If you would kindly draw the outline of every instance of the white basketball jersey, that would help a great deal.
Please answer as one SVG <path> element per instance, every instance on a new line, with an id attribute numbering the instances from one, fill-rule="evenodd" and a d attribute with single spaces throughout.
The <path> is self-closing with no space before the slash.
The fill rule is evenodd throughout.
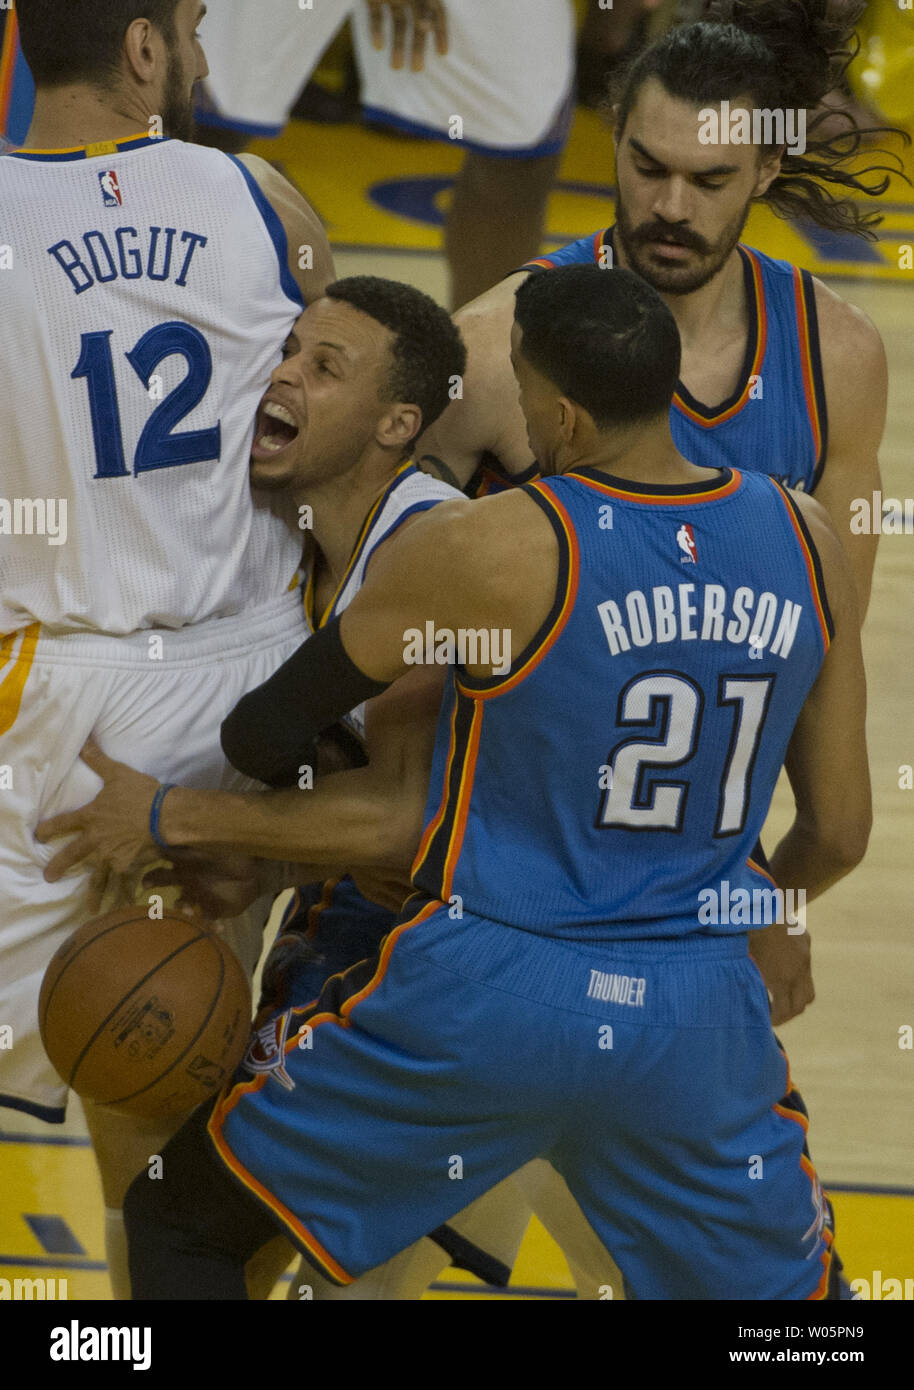
<path id="1" fill-rule="evenodd" d="M 376 550 L 411 516 L 429 509 L 442 501 L 459 499 L 466 500 L 465 494 L 440 480 L 421 471 L 413 463 L 405 463 L 397 472 L 386 489 L 372 506 L 364 522 L 341 583 L 323 614 L 315 614 L 313 604 L 313 573 L 311 563 L 307 563 L 304 595 L 305 617 L 309 635 L 345 610 L 361 588 L 370 559 Z M 365 703 L 346 716 L 344 721 L 363 741 L 365 733 Z"/>
<path id="2" fill-rule="evenodd" d="M 278 218 L 243 165 L 218 151 L 176 141 L 140 137 L 71 151 L 6 153 L 0 159 L 0 317 L 0 442 L 0 634 L 37 622 L 55 631 L 94 629 L 117 636 L 148 627 L 170 628 L 240 613 L 273 599 L 289 587 L 300 561 L 301 541 L 249 486 L 249 459 L 256 409 L 303 301 L 286 263 L 286 238 Z"/>

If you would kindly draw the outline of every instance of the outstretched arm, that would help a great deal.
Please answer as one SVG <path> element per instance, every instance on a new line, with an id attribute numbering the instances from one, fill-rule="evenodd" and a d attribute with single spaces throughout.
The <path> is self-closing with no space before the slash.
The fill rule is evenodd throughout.
<path id="1" fill-rule="evenodd" d="M 420 467 L 456 487 L 465 488 L 487 452 L 496 456 L 507 473 L 521 473 L 535 462 L 527 438 L 525 421 L 519 403 L 517 382 L 510 362 L 510 337 L 514 316 L 515 292 L 527 275 L 520 273 L 510 275 L 453 315 L 467 348 L 467 363 L 460 395 L 449 403 L 442 415 L 418 439 L 415 456 Z"/>
<path id="2" fill-rule="evenodd" d="M 866 692 L 860 641 L 857 593 L 851 566 L 823 508 L 813 499 L 799 495 L 797 499 L 819 553 L 835 634 L 816 681 L 805 702 L 790 741 L 785 764 L 796 802 L 795 820 L 770 857 L 771 874 L 781 890 L 800 890 L 810 901 L 850 871 L 864 855 L 871 824 L 870 784 L 865 732 Z M 776 1027 L 798 1014 L 813 1000 L 809 936 L 801 925 L 774 924 L 750 933 L 750 949 L 771 994 L 772 1021 Z"/>
<path id="3" fill-rule="evenodd" d="M 294 789 L 269 792 L 236 793 L 173 787 L 162 800 L 158 834 L 178 860 L 186 853 L 207 859 L 241 855 L 283 862 L 284 874 L 269 876 L 272 889 L 359 868 L 381 870 L 408 883 L 409 869 L 420 837 L 443 672 L 438 668 L 420 670 L 368 706 L 366 714 L 367 765 L 312 778 L 304 776 Z M 76 835 L 47 866 L 46 877 L 53 882 L 80 862 L 109 867 L 117 872 L 167 856 L 150 837 L 150 811 L 159 786 L 156 780 L 106 756 L 92 744 L 83 751 L 84 759 L 105 783 L 95 800 L 79 810 L 52 818 L 39 826 L 35 837 L 43 843 L 64 835 Z M 158 885 L 168 881 L 158 874 Z"/>
<path id="4" fill-rule="evenodd" d="M 866 515 L 870 515 L 873 494 L 881 489 L 878 453 L 885 425 L 887 398 L 887 363 L 880 334 L 865 313 L 845 301 L 816 280 L 816 305 L 819 321 L 828 421 L 828 450 L 824 470 L 814 498 L 825 507 L 850 562 L 857 593 L 860 624 L 866 617 L 879 538 L 871 529 L 859 532 L 851 529 L 852 502 L 860 497 L 867 501 Z"/>
<path id="5" fill-rule="evenodd" d="M 329 623 L 299 648 L 269 680 L 243 698 L 222 725 L 222 746 L 230 762 L 243 773 L 275 785 L 287 784 L 314 738 L 344 712 L 373 696 L 406 672 L 414 661 L 435 658 L 416 654 L 429 625 L 459 641 L 460 632 L 497 632 L 502 653 L 507 632 L 508 663 L 529 644 L 553 607 L 558 567 L 558 545 L 548 519 L 522 490 L 513 491 L 482 501 L 441 503 L 382 549 L 360 591 L 341 618 Z M 467 666 L 472 675 L 490 676 L 493 662 Z"/>

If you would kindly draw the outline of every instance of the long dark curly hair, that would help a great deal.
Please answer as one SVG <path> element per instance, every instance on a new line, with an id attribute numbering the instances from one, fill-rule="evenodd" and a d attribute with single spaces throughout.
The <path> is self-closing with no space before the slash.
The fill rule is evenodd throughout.
<path id="1" fill-rule="evenodd" d="M 876 198 L 885 192 L 892 176 L 906 178 L 899 155 L 879 148 L 872 153 L 886 161 L 859 168 L 857 158 L 864 137 L 892 135 L 909 145 L 907 133 L 891 126 L 860 127 L 851 113 L 844 113 L 846 129 L 829 137 L 815 134 L 832 112 L 821 108 L 822 99 L 838 84 L 860 48 L 854 29 L 866 7 L 865 0 L 738 0 L 708 0 L 700 20 L 678 25 L 644 50 L 613 80 L 604 112 L 621 133 L 643 81 L 655 76 L 671 96 L 703 106 L 748 95 L 757 109 L 807 111 L 806 146 L 802 155 L 785 148 L 780 171 L 762 198 L 781 217 L 810 219 L 822 227 L 875 240 L 881 214 L 842 194 L 845 189 Z"/>

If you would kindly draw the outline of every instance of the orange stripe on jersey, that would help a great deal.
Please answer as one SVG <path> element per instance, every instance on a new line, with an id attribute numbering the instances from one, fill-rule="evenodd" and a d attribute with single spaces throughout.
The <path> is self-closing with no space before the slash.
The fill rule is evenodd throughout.
<path id="1" fill-rule="evenodd" d="M 773 887 L 777 888 L 778 886 L 770 873 L 756 862 L 749 856 L 746 861 L 747 866 L 754 871 L 766 878 L 771 883 Z"/>
<path id="2" fill-rule="evenodd" d="M 814 456 L 817 462 L 820 460 L 822 447 L 822 430 L 813 378 L 813 361 L 808 318 L 801 274 L 798 268 L 793 267 L 796 314 L 804 395 L 814 444 Z"/>
<path id="3" fill-rule="evenodd" d="M 385 938 L 375 973 L 366 985 L 344 1001 L 338 1014 L 327 1012 L 316 1014 L 307 1021 L 312 1028 L 326 1022 L 335 1022 L 343 1026 L 351 1026 L 350 1015 L 353 1009 L 383 982 L 394 947 L 402 934 L 416 926 L 441 909 L 443 905 L 440 901 L 434 900 L 425 904 L 416 915 L 392 930 Z M 294 1050 L 298 1045 L 298 1039 L 294 1037 L 286 1042 L 286 1052 Z M 305 1010 L 292 1010 L 297 1014 Z M 343 977 L 350 972 L 342 971 Z M 359 969 L 360 962 L 354 969 Z"/>
<path id="4" fill-rule="evenodd" d="M 825 611 L 826 607 L 820 588 L 814 560 L 805 535 L 797 519 L 793 504 L 784 490 L 772 479 L 772 485 L 776 488 L 782 500 L 801 548 L 806 568 L 817 617 L 821 628 L 825 652 L 829 650 L 831 640 Z"/>
<path id="5" fill-rule="evenodd" d="M 445 902 L 450 899 L 455 869 L 462 847 L 473 788 L 484 707 L 479 701 L 475 701 L 473 713 L 456 801 L 454 824 L 445 856 L 442 885 L 442 897 Z"/>
<path id="6" fill-rule="evenodd" d="M 257 1180 L 234 1156 L 221 1132 L 221 1119 L 215 1111 L 206 1126 L 221 1159 L 243 1185 L 270 1208 L 296 1238 L 308 1251 L 317 1264 L 339 1283 L 344 1284 L 352 1283 L 355 1276 L 349 1275 L 283 1203 Z"/>
<path id="7" fill-rule="evenodd" d="M 2 51 L 0 55 L 0 129 L 6 130 L 8 121 L 14 83 L 16 64 L 19 51 L 18 34 L 18 22 L 15 12 L 7 11 L 6 23 Z"/>
<path id="8" fill-rule="evenodd" d="M 116 139 L 68 147 L 36 148 L 29 147 L 21 152 L 26 155 L 41 155 L 70 154 L 85 151 L 87 158 L 103 154 L 117 154 L 123 146 L 142 140 L 148 141 L 153 138 L 147 129 L 128 136 L 123 136 Z"/>
<path id="9" fill-rule="evenodd" d="M 820 1234 L 826 1248 L 820 1256 L 822 1271 L 817 1288 L 808 1296 L 808 1300 L 823 1300 L 827 1297 L 834 1236 L 828 1226 L 823 1224 Z M 824 1219 L 821 1214 L 819 1197 L 822 1191 L 818 1176 L 809 1158 L 802 1152 L 799 1162 L 802 1170 L 810 1182 L 811 1194 L 811 1204 L 818 1215 L 807 1234 L 811 1234 Z M 805 1135 L 808 1131 L 808 1119 L 804 1114 L 781 1103 L 777 1103 L 772 1108 L 774 1112 L 800 1125 Z M 792 1090 L 788 1066 L 788 1093 Z"/>
<path id="10" fill-rule="evenodd" d="M 750 397 L 750 392 L 755 384 L 753 379 L 758 377 L 767 345 L 767 313 L 761 267 L 756 256 L 749 247 L 741 246 L 749 261 L 752 273 L 755 297 L 756 321 L 756 343 L 748 378 L 738 399 L 727 409 L 711 416 L 697 413 L 689 407 L 677 390 L 673 397 L 674 404 L 689 420 L 703 428 L 712 428 L 726 422 L 743 409 Z"/>
<path id="11" fill-rule="evenodd" d="M 0 683 L 0 735 L 6 733 L 13 725 L 18 715 L 25 687 L 34 659 L 41 624 L 33 623 L 22 631 L 19 652 L 11 668 Z M 8 634 L 0 644 L 0 669 L 8 664 L 12 656 L 14 645 L 21 633 Z"/>
<path id="12" fill-rule="evenodd" d="M 566 475 L 603 494 L 624 500 L 653 505 L 667 505 L 679 507 L 686 505 L 721 499 L 734 493 L 741 484 L 741 475 L 738 470 L 732 468 L 730 480 L 718 487 L 707 491 L 689 492 L 680 494 L 664 495 L 638 491 L 634 488 L 624 489 L 600 482 L 572 471 Z"/>
<path id="13" fill-rule="evenodd" d="M 488 685 L 483 689 L 466 686 L 456 679 L 457 689 L 474 700 L 485 700 L 505 693 L 514 688 L 526 678 L 545 657 L 560 635 L 570 618 L 577 594 L 580 566 L 579 546 L 573 524 L 564 506 L 553 493 L 537 480 L 527 485 L 540 495 L 556 515 L 567 542 L 569 559 L 564 596 L 560 610 L 551 626 L 520 668 L 498 684 Z"/>
<path id="14" fill-rule="evenodd" d="M 260 1090 L 268 1079 L 268 1073 L 262 1073 L 249 1081 L 230 1086 L 220 1098 L 207 1124 L 207 1129 L 221 1158 L 240 1181 L 272 1210 L 321 1266 L 340 1283 L 349 1284 L 353 1279 L 282 1202 L 250 1173 L 233 1154 L 221 1131 L 225 1118 L 245 1096 Z M 393 930 L 385 940 L 375 973 L 367 984 L 342 1003 L 339 1013 L 324 1012 L 311 1014 L 314 1004 L 289 1011 L 294 1015 L 310 1014 L 307 1021 L 311 1029 L 328 1022 L 351 1028 L 350 1015 L 355 1006 L 375 990 L 384 978 L 394 946 L 404 932 L 425 920 L 443 906 L 439 901 L 427 902 L 415 916 Z M 286 1043 L 284 1052 L 288 1053 L 300 1046 L 297 1032 Z M 356 972 L 365 963 L 361 962 L 351 969 Z"/>
<path id="15" fill-rule="evenodd" d="M 815 1291 L 810 1295 L 808 1300 L 825 1299 L 827 1295 L 834 1237 L 832 1231 L 825 1225 L 821 1233 L 826 1249 L 820 1257 L 823 1268 L 822 1275 Z M 812 1192 L 812 1206 L 820 1214 L 819 1196 L 822 1192 L 821 1185 L 814 1167 L 806 1154 L 802 1153 L 800 1157 L 800 1167 L 810 1181 Z M 771 1108 L 778 1114 L 800 1125 L 805 1136 L 808 1132 L 808 1117 L 801 1111 L 796 1110 L 781 1103 L 777 1103 Z M 779 1046 L 786 1068 L 785 1097 L 790 1095 L 794 1090 L 789 1061 L 786 1053 Z"/>
<path id="16" fill-rule="evenodd" d="M 423 834 L 410 874 L 411 880 L 423 863 L 432 840 L 443 822 L 447 810 L 448 800 L 448 791 L 457 744 L 456 720 L 459 702 L 455 697 L 452 713 L 449 744 L 443 781 L 442 798 L 436 813 Z"/>

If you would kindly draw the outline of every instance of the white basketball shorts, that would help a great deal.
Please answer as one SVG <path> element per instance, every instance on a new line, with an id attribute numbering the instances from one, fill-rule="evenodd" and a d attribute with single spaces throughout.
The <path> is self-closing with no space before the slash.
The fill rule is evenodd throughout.
<path id="1" fill-rule="evenodd" d="M 440 57 L 428 41 L 424 72 L 390 68 L 389 47 L 379 52 L 372 48 L 367 7 L 359 0 L 312 0 L 308 8 L 293 0 L 211 0 L 200 32 L 210 70 L 197 114 L 201 123 L 231 128 L 252 135 L 279 135 L 299 94 L 340 26 L 351 14 L 365 110 L 369 117 L 420 135 L 449 140 L 483 153 L 531 157 L 557 152 L 563 145 L 571 122 L 574 75 L 575 14 L 570 0 L 447 0 L 450 52 Z"/>
<path id="2" fill-rule="evenodd" d="M 241 615 L 172 631 L 144 632 L 118 638 L 92 634 L 44 635 L 37 625 L 0 641 L 0 1027 L 8 1025 L 0 1052 L 0 1103 L 52 1121 L 62 1120 L 68 1091 L 49 1063 L 38 1035 L 37 1006 L 42 979 L 49 961 L 66 937 L 88 919 L 89 871 L 77 870 L 51 885 L 42 878 L 47 863 L 67 841 L 39 844 L 32 833 L 40 820 L 81 807 L 98 793 L 102 782 L 78 757 L 90 734 L 105 753 L 163 781 L 209 789 L 248 790 L 256 785 L 229 766 L 220 747 L 220 724 L 242 695 L 268 678 L 306 637 L 299 589 Z M 227 925 L 226 936 L 252 975 L 260 952 L 263 908 Z"/>

